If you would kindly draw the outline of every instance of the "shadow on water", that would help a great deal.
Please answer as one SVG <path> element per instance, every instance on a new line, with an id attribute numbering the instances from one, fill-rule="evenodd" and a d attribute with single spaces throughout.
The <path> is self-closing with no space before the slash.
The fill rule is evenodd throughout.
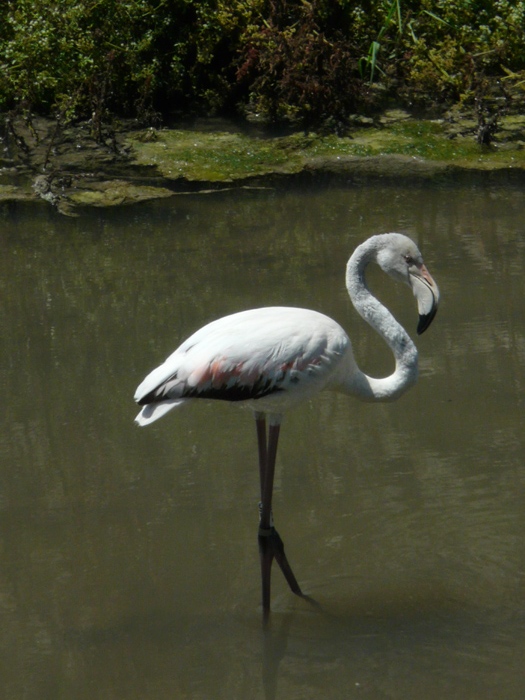
<path id="1" fill-rule="evenodd" d="M 172 660 L 174 672 L 169 687 L 188 697 L 210 697 L 215 686 L 218 696 L 244 697 L 248 691 L 263 699 L 314 697 L 323 684 L 330 698 L 386 697 L 394 688 L 394 697 L 418 697 L 418 693 L 435 700 L 447 693 L 453 698 L 468 698 L 506 688 L 506 697 L 519 697 L 520 685 L 512 679 L 521 667 L 520 653 L 509 658 L 507 647 L 518 631 L 517 623 L 508 618 L 506 625 L 494 627 L 495 617 L 465 602 L 452 602 L 446 593 L 427 595 L 408 587 L 387 605 L 373 593 L 338 606 L 333 599 L 321 604 L 312 599 L 278 602 L 289 610 L 274 612 L 266 625 L 256 620 L 257 616 L 229 610 L 198 616 L 151 610 L 147 616 L 134 615 L 115 626 L 65 632 L 62 653 L 91 659 L 94 665 L 128 654 L 128 664 L 137 690 L 145 686 L 137 679 L 146 672 L 145 663 L 153 651 L 156 659 Z M 186 662 L 193 666 L 181 686 L 176 685 L 177 676 Z M 490 652 L 479 652 L 486 645 Z"/>

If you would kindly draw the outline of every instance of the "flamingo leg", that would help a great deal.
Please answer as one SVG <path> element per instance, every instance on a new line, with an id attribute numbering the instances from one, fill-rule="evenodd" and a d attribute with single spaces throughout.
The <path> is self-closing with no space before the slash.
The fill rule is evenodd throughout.
<path id="1" fill-rule="evenodd" d="M 302 592 L 285 554 L 283 541 L 274 527 L 271 507 L 272 501 L 275 466 L 280 424 L 271 424 L 269 429 L 268 442 L 266 438 L 266 422 L 263 414 L 256 414 L 256 422 L 258 441 L 261 490 L 260 519 L 258 539 L 261 564 L 262 594 L 263 612 L 266 618 L 270 609 L 271 569 L 274 557 L 277 562 L 292 592 L 302 596 Z"/>
<path id="2" fill-rule="evenodd" d="M 267 449 L 266 426 L 266 422 L 265 415 L 261 413 L 256 413 L 256 423 L 258 447 L 259 459 L 260 487 L 261 498 L 260 509 L 262 511 L 262 500 L 265 482 L 266 467 L 267 461 Z"/>

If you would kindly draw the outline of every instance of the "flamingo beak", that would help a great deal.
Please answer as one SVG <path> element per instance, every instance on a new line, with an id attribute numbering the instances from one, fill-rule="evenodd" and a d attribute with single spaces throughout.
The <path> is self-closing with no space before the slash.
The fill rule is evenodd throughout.
<path id="1" fill-rule="evenodd" d="M 419 314 L 419 322 L 417 328 L 417 334 L 420 335 L 430 326 L 437 312 L 440 298 L 439 288 L 428 271 L 425 265 L 421 264 L 413 267 L 409 272 L 410 284 L 417 301 Z"/>

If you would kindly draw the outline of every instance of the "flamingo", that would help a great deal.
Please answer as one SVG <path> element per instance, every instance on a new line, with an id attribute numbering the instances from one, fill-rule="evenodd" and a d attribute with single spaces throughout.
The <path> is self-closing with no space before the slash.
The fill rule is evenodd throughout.
<path id="1" fill-rule="evenodd" d="M 261 494 L 258 537 L 261 569 L 263 614 L 267 617 L 270 610 L 270 586 L 272 561 L 276 559 L 293 593 L 302 596 L 302 592 L 285 554 L 283 543 L 275 528 L 272 512 L 272 496 L 277 447 L 283 413 L 301 402 L 313 398 L 320 390 L 331 389 L 368 401 L 389 401 L 397 399 L 416 383 L 418 372 L 418 352 L 411 338 L 390 312 L 367 288 L 364 269 L 373 261 L 388 275 L 409 285 L 416 299 L 419 313 L 418 334 L 424 333 L 436 314 L 440 296 L 438 287 L 425 266 L 421 253 L 411 239 L 399 232 L 373 235 L 355 249 L 346 266 L 346 286 L 355 309 L 387 343 L 395 357 L 395 369 L 388 377 L 380 378 L 369 377 L 356 365 L 349 336 L 338 323 L 317 311 L 290 307 L 269 307 L 242 311 L 213 321 L 194 333 L 158 367 L 148 374 L 136 391 L 135 400 L 142 408 L 135 420 L 139 426 L 149 425 L 173 409 L 198 399 L 213 399 L 233 402 L 252 409 L 256 424 Z"/>

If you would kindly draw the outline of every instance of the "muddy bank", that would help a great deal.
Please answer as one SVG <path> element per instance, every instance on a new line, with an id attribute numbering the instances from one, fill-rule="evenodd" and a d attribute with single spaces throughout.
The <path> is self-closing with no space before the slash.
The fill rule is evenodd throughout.
<path id="1" fill-rule="evenodd" d="M 525 116 L 515 115 L 500 118 L 494 126 L 487 145 L 479 144 L 479 122 L 470 115 L 450 113 L 440 120 L 417 120 L 401 110 L 390 110 L 374 120 L 355 117 L 345 137 L 295 133 L 273 137 L 253 126 L 249 128 L 210 120 L 179 129 L 141 129 L 132 124 L 121 124 L 115 128 L 108 128 L 94 140 L 89 123 L 68 127 L 41 118 L 6 120 L 0 157 L 0 201 L 40 201 L 67 215 L 77 215 L 83 207 L 103 207 L 127 204 L 198 191 L 208 193 L 224 188 L 270 186 L 276 178 L 331 176 L 353 180 L 388 178 L 432 179 L 454 177 L 486 179 L 525 177 Z"/>

